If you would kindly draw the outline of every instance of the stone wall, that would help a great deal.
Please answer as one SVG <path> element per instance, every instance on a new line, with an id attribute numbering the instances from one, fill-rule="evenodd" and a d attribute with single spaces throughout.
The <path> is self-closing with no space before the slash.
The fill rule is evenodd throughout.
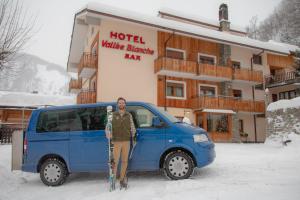
<path id="1" fill-rule="evenodd" d="M 271 111 L 267 111 L 267 137 L 272 135 L 276 135 L 293 133 L 300 134 L 300 107 L 295 108 L 295 107 L 291 108 L 288 108 L 275 110 Z"/>

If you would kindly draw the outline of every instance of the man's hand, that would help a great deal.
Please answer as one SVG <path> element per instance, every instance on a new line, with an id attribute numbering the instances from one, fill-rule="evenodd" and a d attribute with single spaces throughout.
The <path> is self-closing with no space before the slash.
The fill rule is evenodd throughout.
<path id="1" fill-rule="evenodd" d="M 136 133 L 133 137 L 133 145 L 136 145 L 137 141 Z"/>
<path id="2" fill-rule="evenodd" d="M 105 131 L 106 137 L 107 139 L 111 139 L 112 138 L 111 134 L 109 130 L 107 130 Z"/>

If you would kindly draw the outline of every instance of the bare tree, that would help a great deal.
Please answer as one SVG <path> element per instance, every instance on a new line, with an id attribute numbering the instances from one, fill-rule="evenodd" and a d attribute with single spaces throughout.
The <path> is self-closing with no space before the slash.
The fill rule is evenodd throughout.
<path id="1" fill-rule="evenodd" d="M 33 34 L 33 30 L 35 23 L 35 18 L 32 16 L 28 16 L 28 14 L 19 0 L 0 0 L 0 73 L 5 69 L 13 67 L 14 66 L 8 63 L 12 62 L 19 51 L 20 52 L 23 48 L 28 42 L 31 38 Z"/>
<path id="2" fill-rule="evenodd" d="M 249 37 L 254 39 L 258 39 L 258 33 L 259 35 L 258 29 L 259 27 L 258 22 L 258 18 L 257 16 L 253 16 L 250 20 L 249 24 L 246 28 L 246 30 L 248 34 Z"/>

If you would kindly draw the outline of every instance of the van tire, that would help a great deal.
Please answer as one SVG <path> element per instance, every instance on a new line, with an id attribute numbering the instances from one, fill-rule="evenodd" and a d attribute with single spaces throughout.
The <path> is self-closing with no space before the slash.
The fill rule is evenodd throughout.
<path id="1" fill-rule="evenodd" d="M 194 168 L 194 165 L 193 160 L 189 155 L 182 151 L 172 151 L 174 152 L 170 152 L 165 158 L 164 163 L 164 169 L 165 175 L 169 178 L 173 180 L 177 180 L 186 179 L 190 177 L 193 172 Z"/>
<path id="2" fill-rule="evenodd" d="M 40 170 L 40 177 L 43 183 L 48 186 L 57 186 L 62 185 L 65 181 L 68 175 L 68 171 L 66 166 L 65 163 L 58 159 L 54 157 L 55 158 L 49 158 L 42 163 Z M 50 172 L 51 174 L 48 173 Z"/>

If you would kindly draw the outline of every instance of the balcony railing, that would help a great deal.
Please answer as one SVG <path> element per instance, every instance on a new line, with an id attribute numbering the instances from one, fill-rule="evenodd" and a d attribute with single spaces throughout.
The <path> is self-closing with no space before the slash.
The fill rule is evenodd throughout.
<path id="1" fill-rule="evenodd" d="M 258 71 L 247 69 L 237 69 L 233 70 L 233 79 L 236 80 L 249 81 L 253 82 L 262 83 L 263 81 L 263 75 L 262 71 Z"/>
<path id="2" fill-rule="evenodd" d="M 196 74 L 197 74 L 197 63 L 193 61 L 188 61 L 184 60 L 176 59 L 166 57 L 162 57 L 155 60 L 155 73 L 160 71 L 163 70 L 167 70 L 177 72 Z"/>
<path id="3" fill-rule="evenodd" d="M 253 112 L 258 113 L 264 113 L 265 111 L 265 103 L 264 101 L 260 101 L 244 100 L 231 97 L 217 96 L 219 97 L 201 96 L 199 97 L 191 98 L 188 103 L 190 108 L 195 109 L 227 109 L 235 111 Z"/>
<path id="4" fill-rule="evenodd" d="M 92 90 L 90 91 L 81 91 L 77 96 L 77 104 L 83 104 L 96 103 L 96 91 Z"/>
<path id="5" fill-rule="evenodd" d="M 265 83 L 266 87 L 270 87 L 280 85 L 288 84 L 293 83 L 300 82 L 300 73 L 296 71 L 289 71 L 291 72 L 287 72 L 274 75 L 266 76 L 265 77 Z"/>
<path id="6" fill-rule="evenodd" d="M 82 80 L 81 78 L 77 79 L 74 79 L 72 78 L 69 83 L 69 92 L 79 92 L 81 90 L 82 86 Z"/>
<path id="7" fill-rule="evenodd" d="M 231 67 L 206 64 L 198 63 L 194 61 L 189 61 L 171 58 L 164 57 L 160 57 L 155 60 L 154 72 L 162 75 L 166 75 L 182 77 L 186 77 L 194 79 L 205 80 L 220 81 L 229 80 L 249 82 L 256 83 L 263 83 L 263 75 L 262 71 L 257 71 L 246 69 L 237 69 L 233 70 Z"/>
<path id="8" fill-rule="evenodd" d="M 228 67 L 213 65 L 208 64 L 204 64 L 200 63 L 199 65 L 198 63 L 199 71 L 199 75 L 208 76 L 219 78 L 224 78 L 229 80 L 232 79 L 232 68 Z"/>
<path id="9" fill-rule="evenodd" d="M 84 78 L 89 78 L 94 74 L 97 69 L 98 63 L 97 55 L 95 55 L 91 53 L 83 53 L 83 54 L 80 60 L 78 68 L 78 76 Z"/>

